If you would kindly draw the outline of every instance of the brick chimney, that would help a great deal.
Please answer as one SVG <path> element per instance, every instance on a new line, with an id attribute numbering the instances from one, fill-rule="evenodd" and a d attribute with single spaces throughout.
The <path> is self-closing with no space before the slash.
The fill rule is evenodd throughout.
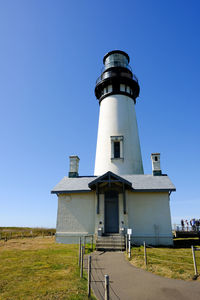
<path id="1" fill-rule="evenodd" d="M 162 175 L 162 172 L 160 166 L 160 153 L 153 153 L 151 154 L 152 166 L 152 172 L 153 176 L 157 176 Z"/>
<path id="2" fill-rule="evenodd" d="M 68 174 L 68 177 L 72 178 L 73 177 L 78 177 L 79 164 L 79 160 L 80 160 L 78 156 L 72 155 L 73 156 L 69 156 L 70 162 L 70 170 Z"/>

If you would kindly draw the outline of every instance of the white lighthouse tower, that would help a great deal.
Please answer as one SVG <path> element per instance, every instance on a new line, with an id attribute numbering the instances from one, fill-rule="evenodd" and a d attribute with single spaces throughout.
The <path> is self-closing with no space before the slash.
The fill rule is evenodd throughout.
<path id="1" fill-rule="evenodd" d="M 124 235 L 128 229 L 132 229 L 132 243 L 143 244 L 143 240 L 150 245 L 173 245 L 169 200 L 171 192 L 176 190 L 174 186 L 167 175 L 162 173 L 160 165 L 160 153 L 151 153 L 152 167 L 152 174 L 144 174 L 138 132 L 135 110 L 135 104 L 140 90 L 137 78 L 133 74 L 129 66 L 129 57 L 124 51 L 116 50 L 110 52 L 103 57 L 104 67 L 101 76 L 96 80 L 95 95 L 99 101 L 100 109 L 95 168 L 95 176 L 79 176 L 79 157 L 75 155 L 70 156 L 70 171 L 51 191 L 58 196 L 58 206 L 56 236 L 56 241 L 62 243 L 79 243 L 80 237 L 84 237 L 94 235 L 96 239 L 96 250 L 120 250 L 125 249 L 125 239 Z"/>
<path id="2" fill-rule="evenodd" d="M 95 94 L 99 102 L 100 107 L 98 133 L 97 141 L 95 167 L 94 175 L 101 175 L 108 171 L 112 171 L 114 173 L 119 175 L 128 174 L 143 174 L 143 168 L 138 130 L 135 109 L 136 98 L 138 97 L 140 88 L 136 76 L 133 74 L 129 65 L 129 58 L 128 54 L 120 50 L 115 50 L 106 54 L 103 59 L 104 67 L 101 75 L 97 80 L 95 90 Z"/>

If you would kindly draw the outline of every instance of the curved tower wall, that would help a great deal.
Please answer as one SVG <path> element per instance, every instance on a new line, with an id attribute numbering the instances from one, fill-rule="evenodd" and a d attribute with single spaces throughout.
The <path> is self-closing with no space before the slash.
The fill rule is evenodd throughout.
<path id="1" fill-rule="evenodd" d="M 134 101 L 130 97 L 123 95 L 113 95 L 105 98 L 101 101 L 100 106 L 99 121 L 97 142 L 96 153 L 95 168 L 94 175 L 101 175 L 107 172 L 107 171 L 111 171 L 117 174 L 143 174 L 143 168 L 137 124 Z M 123 137 L 122 146 L 122 158 L 112 158 L 112 143 L 111 138 L 116 136 Z"/>

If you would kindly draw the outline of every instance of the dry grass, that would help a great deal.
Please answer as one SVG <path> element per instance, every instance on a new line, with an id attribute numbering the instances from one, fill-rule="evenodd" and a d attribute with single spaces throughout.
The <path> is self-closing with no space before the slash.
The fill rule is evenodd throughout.
<path id="1" fill-rule="evenodd" d="M 177 279 L 188 280 L 192 280 L 194 275 L 194 270 L 192 254 L 191 248 L 188 244 L 188 241 L 186 241 L 187 247 L 184 249 L 184 238 L 181 242 L 182 248 L 147 248 L 147 262 L 148 260 L 147 268 L 145 268 L 144 259 L 144 246 L 138 247 L 132 247 L 132 255 L 131 262 L 134 266 L 145 269 L 151 272 L 165 277 Z M 197 266 L 200 272 L 200 251 L 195 252 L 196 256 Z M 197 240 L 192 243 L 197 244 L 200 242 Z M 200 281 L 200 277 L 196 280 Z M 179 239 L 178 243 L 181 241 Z"/>
<path id="2" fill-rule="evenodd" d="M 55 228 L 39 228 L 19 227 L 0 227 L 0 239 L 7 239 L 5 240 L 16 238 L 30 237 L 43 236 L 54 236 L 56 231 Z"/>
<path id="3" fill-rule="evenodd" d="M 78 259 L 78 245 L 70 245 L 56 244 L 53 237 L 37 237 L 35 238 L 13 239 L 6 242 L 1 240 L 0 245 L 0 299 L 4 300 L 27 299 L 87 299 L 87 292 L 86 288 L 87 284 L 86 278 L 80 280 L 79 271 L 77 263 Z"/>

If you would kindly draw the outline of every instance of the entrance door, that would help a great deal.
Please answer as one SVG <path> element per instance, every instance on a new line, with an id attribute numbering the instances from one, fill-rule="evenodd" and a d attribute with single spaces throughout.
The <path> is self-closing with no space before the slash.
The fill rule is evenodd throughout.
<path id="1" fill-rule="evenodd" d="M 119 233 L 119 210 L 118 197 L 118 193 L 113 191 L 110 191 L 105 193 L 105 233 Z"/>

